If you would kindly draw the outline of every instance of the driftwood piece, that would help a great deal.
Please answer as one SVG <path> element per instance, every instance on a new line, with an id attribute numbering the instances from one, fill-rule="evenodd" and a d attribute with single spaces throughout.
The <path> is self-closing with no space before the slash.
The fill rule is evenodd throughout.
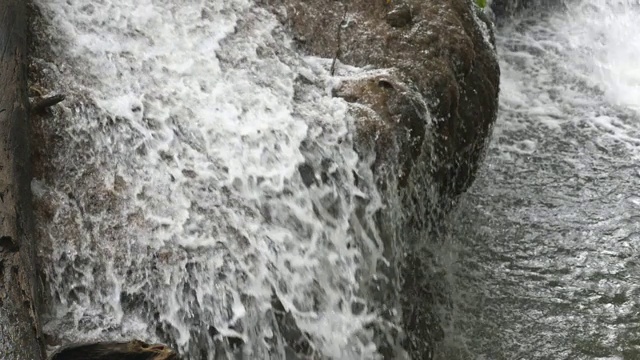
<path id="1" fill-rule="evenodd" d="M 29 142 L 29 106 L 27 92 L 27 3 L 23 0 L 2 0 L 0 4 L 0 358 L 4 360 L 39 360 L 44 358 L 39 321 L 37 313 L 39 297 L 35 287 L 35 257 L 33 239 L 33 231 L 30 187 L 31 177 Z"/>
<path id="2" fill-rule="evenodd" d="M 50 358 L 50 360 L 178 360 L 178 354 L 167 346 L 160 344 L 149 344 L 139 340 L 134 340 L 127 342 L 103 342 L 84 344 L 76 344 L 67 346 L 56 351 Z"/>
<path id="3" fill-rule="evenodd" d="M 65 95 L 61 94 L 57 94 L 52 96 L 37 98 L 31 102 L 30 110 L 33 114 L 41 112 L 46 109 L 59 103 L 65 99 Z"/>

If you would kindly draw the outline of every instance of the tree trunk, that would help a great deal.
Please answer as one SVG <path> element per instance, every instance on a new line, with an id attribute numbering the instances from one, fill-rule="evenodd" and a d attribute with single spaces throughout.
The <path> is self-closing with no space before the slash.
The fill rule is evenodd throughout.
<path id="1" fill-rule="evenodd" d="M 25 0 L 1 0 L 0 5 L 0 357 L 4 360 L 39 360 L 44 358 L 41 331 L 37 311 L 40 299 L 35 280 L 35 245 L 33 241 L 33 222 L 30 187 L 31 179 L 31 170 L 29 144 L 29 106 L 27 94 L 27 17 Z"/>

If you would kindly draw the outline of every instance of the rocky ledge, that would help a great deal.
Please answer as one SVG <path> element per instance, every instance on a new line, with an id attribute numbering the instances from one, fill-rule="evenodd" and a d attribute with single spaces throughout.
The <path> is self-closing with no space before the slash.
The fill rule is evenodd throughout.
<path id="1" fill-rule="evenodd" d="M 301 51 L 309 55 L 333 59 L 332 71 L 342 80 L 333 90 L 333 96 L 342 98 L 347 102 L 356 127 L 356 151 L 374 153 L 376 158 L 372 166 L 386 203 L 402 202 L 402 217 L 381 212 L 377 219 L 388 265 L 380 268 L 381 277 L 367 285 L 372 294 L 385 293 L 374 305 L 384 318 L 401 328 L 401 334 L 389 329 L 375 329 L 380 333 L 392 334 L 376 339 L 380 353 L 385 358 L 432 359 L 437 342 L 444 335 L 433 308 L 442 292 L 436 275 L 429 269 L 430 253 L 427 238 L 437 242 L 439 226 L 458 198 L 472 184 L 485 153 L 485 149 L 497 116 L 500 72 L 496 54 L 493 25 L 486 13 L 470 0 L 282 0 L 270 6 L 289 30 Z M 342 76 L 341 69 L 351 66 L 365 70 L 354 76 Z"/>
<path id="2" fill-rule="evenodd" d="M 406 184 L 414 165 L 426 165 L 435 191 L 443 199 L 454 199 L 469 187 L 473 180 L 495 120 L 498 106 L 499 74 L 491 23 L 480 8 L 469 0 L 353 0 L 349 1 L 297 0 L 283 0 L 284 5 L 280 10 L 281 19 L 291 30 L 297 43 L 307 54 L 336 59 L 336 66 L 343 64 L 380 70 L 371 72 L 371 76 L 345 81 L 336 90 L 334 94 L 350 102 L 361 134 L 384 138 L 375 145 L 377 156 L 401 164 L 398 174 L 400 185 Z M 397 147 L 397 159 L 388 159 L 389 146 Z"/>
<path id="3" fill-rule="evenodd" d="M 369 69 L 365 75 L 345 80 L 334 89 L 334 95 L 348 101 L 356 124 L 360 146 L 371 147 L 377 156 L 376 167 L 392 164 L 399 189 L 420 183 L 431 189 L 439 200 L 437 205 L 448 208 L 472 183 L 481 160 L 497 113 L 499 85 L 499 70 L 492 33 L 492 25 L 471 0 L 353 0 L 337 1 L 315 0 L 282 0 L 273 6 L 283 22 L 292 32 L 299 47 L 308 54 L 335 59 L 335 68 L 345 64 Z M 26 35 L 23 2 L 11 0 L 0 7 L 6 39 L 2 39 L 5 50 L 2 60 L 3 103 L 0 112 L 5 130 L 4 156 L 7 173 L 3 173 L 7 190 L 3 198 L 2 225 L 5 230 L 0 239 L 0 271 L 0 286 L 4 289 L 0 314 L 0 352 L 12 359 L 42 359 L 41 333 L 38 320 L 33 251 L 28 232 L 32 231 L 30 223 L 29 171 L 23 167 L 29 163 L 26 145 L 9 137 L 28 138 L 23 132 L 28 118 L 25 77 L 26 39 L 10 37 Z M 410 352 L 414 358 L 431 358 L 431 349 L 419 349 L 414 340 L 426 336 L 422 331 L 431 314 L 407 311 L 416 303 L 412 301 L 402 305 Z M 404 296 L 428 294 L 424 283 L 413 285 L 407 275 L 422 266 L 403 259 Z M 135 349 L 153 359 L 170 359 L 176 355 L 165 348 L 145 345 Z M 56 359 L 73 359 L 72 352 L 79 347 L 67 347 L 56 354 Z M 130 352 L 132 344 L 126 343 L 123 348 Z"/>

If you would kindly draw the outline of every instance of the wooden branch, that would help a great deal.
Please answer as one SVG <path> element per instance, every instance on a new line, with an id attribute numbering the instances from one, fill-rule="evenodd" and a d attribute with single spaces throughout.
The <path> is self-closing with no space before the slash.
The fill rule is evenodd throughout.
<path id="1" fill-rule="evenodd" d="M 150 360 L 177 360 L 179 357 L 175 351 L 162 344 L 149 344 L 139 340 L 133 340 L 128 342 L 105 342 L 69 345 L 58 350 L 51 356 L 50 360 L 104 360 L 109 359 Z"/>
<path id="2" fill-rule="evenodd" d="M 32 113 L 37 113 L 42 111 L 46 109 L 59 103 L 65 99 L 65 95 L 61 94 L 57 94 L 52 96 L 47 97 L 39 98 L 33 101 L 30 108 Z"/>
<path id="3" fill-rule="evenodd" d="M 330 71 L 331 76 L 334 76 L 336 64 L 337 59 L 338 59 L 341 54 L 341 36 L 342 28 L 345 24 L 346 17 L 347 13 L 347 8 L 345 5 L 345 9 L 343 15 L 343 16 L 338 26 L 337 35 L 337 49 L 334 57 L 332 63 Z"/>

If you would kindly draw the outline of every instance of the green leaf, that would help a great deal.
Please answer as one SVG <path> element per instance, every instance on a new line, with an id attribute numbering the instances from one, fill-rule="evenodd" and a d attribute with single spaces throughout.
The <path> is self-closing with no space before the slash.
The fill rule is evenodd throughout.
<path id="1" fill-rule="evenodd" d="M 487 4 L 487 1 L 485 0 L 475 0 L 476 5 L 480 7 L 481 8 L 485 8 Z"/>

